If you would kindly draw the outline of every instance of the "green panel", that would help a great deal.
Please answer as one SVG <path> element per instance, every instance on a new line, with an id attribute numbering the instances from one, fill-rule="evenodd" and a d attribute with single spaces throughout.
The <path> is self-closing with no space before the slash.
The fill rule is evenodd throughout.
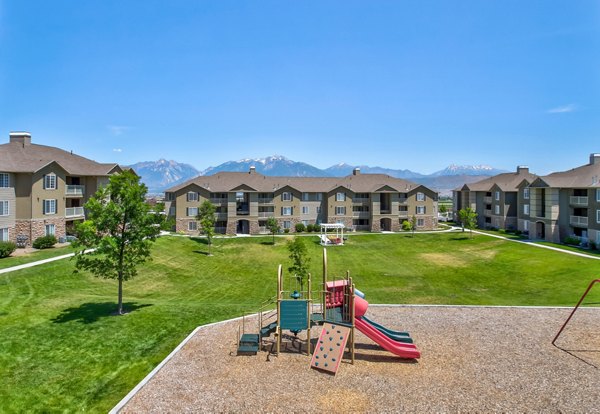
<path id="1" fill-rule="evenodd" d="M 280 321 L 281 329 L 296 331 L 304 330 L 308 328 L 308 300 L 283 300 L 280 305 Z"/>

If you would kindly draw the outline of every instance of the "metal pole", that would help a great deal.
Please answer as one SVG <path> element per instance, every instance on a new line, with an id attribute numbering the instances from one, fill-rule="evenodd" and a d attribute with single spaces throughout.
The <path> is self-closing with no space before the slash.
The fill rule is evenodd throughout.
<path id="1" fill-rule="evenodd" d="M 307 353 L 310 357 L 311 351 L 311 303 L 312 305 L 311 292 L 312 287 L 311 284 L 311 275 L 309 272 L 308 277 L 308 291 L 307 314 L 308 318 L 307 339 Z"/>
<path id="2" fill-rule="evenodd" d="M 574 314 L 577 310 L 595 283 L 600 283 L 600 279 L 594 279 L 590 284 L 581 298 L 567 319 L 559 331 L 554 338 L 551 345 L 555 345 L 555 343 L 558 338 L 561 334 L 566 326 L 569 322 Z"/>
<path id="3" fill-rule="evenodd" d="M 277 336 L 276 340 L 277 342 L 277 356 L 280 352 L 281 342 L 280 315 L 281 307 L 281 298 L 283 286 L 282 285 L 282 265 L 280 264 L 278 268 L 278 279 L 277 302 L 277 326 L 276 330 Z"/>

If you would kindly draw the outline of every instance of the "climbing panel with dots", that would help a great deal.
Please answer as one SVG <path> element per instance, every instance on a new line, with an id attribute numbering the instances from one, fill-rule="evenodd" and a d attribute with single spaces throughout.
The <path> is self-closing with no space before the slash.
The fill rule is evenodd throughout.
<path id="1" fill-rule="evenodd" d="M 329 323 L 325 323 L 314 350 L 311 362 L 311 367 L 335 374 L 336 373 L 343 355 L 350 332 L 350 328 Z"/>

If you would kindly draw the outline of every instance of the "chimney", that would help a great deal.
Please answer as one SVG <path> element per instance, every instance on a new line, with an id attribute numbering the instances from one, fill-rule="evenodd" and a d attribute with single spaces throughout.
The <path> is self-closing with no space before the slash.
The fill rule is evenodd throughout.
<path id="1" fill-rule="evenodd" d="M 357 167 L 355 169 L 354 167 L 353 174 L 354 175 L 360 175 L 360 169 L 361 168 Z"/>
<path id="2" fill-rule="evenodd" d="M 591 153 L 590 156 L 590 165 L 600 164 L 600 153 Z"/>
<path id="3" fill-rule="evenodd" d="M 522 166 L 517 166 L 517 174 L 525 173 L 529 173 L 529 168 L 530 167 L 521 165 Z"/>
<path id="4" fill-rule="evenodd" d="M 11 143 L 15 143 L 22 144 L 23 147 L 31 145 L 31 134 L 27 132 L 10 132 L 9 135 L 9 142 Z"/>
<path id="5" fill-rule="evenodd" d="M 249 174 L 252 174 L 256 173 L 256 170 L 255 166 L 251 166 L 249 170 Z"/>

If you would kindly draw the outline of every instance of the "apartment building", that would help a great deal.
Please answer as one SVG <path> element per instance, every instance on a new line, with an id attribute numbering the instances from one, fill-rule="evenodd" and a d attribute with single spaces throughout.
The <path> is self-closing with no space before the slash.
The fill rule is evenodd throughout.
<path id="1" fill-rule="evenodd" d="M 522 229 L 524 217 L 522 213 L 522 199 L 524 190 L 520 186 L 526 186 L 538 177 L 530 172 L 527 166 L 518 166 L 515 172 L 499 174 L 471 184 L 466 184 L 462 187 L 453 191 L 453 208 L 455 217 L 459 217 L 458 212 L 464 208 L 471 207 L 477 214 L 477 227 L 488 230 L 492 228 L 513 230 Z"/>
<path id="2" fill-rule="evenodd" d="M 61 149 L 32 143 L 31 134 L 24 132 L 10 132 L 8 143 L 0 145 L 0 241 L 10 241 L 25 240 L 26 245 L 31 245 L 32 241 L 41 236 L 54 235 L 58 238 L 63 237 L 71 231 L 75 222 L 83 220 L 85 216 L 83 205 L 101 186 L 107 183 L 110 175 L 123 170 L 116 164 L 107 164 L 99 163 Z"/>
<path id="3" fill-rule="evenodd" d="M 523 220 L 528 229 L 530 237 L 555 242 L 563 241 L 567 237 L 578 237 L 585 244 L 592 240 L 600 245 L 600 154 L 590 154 L 589 163 L 567 171 L 554 173 L 537 178 L 528 185 L 522 185 L 522 192 L 528 191 L 529 205 L 523 203 L 523 208 L 529 212 L 528 217 L 524 215 Z"/>
<path id="4" fill-rule="evenodd" d="M 165 196 L 167 212 L 176 219 L 176 231 L 193 235 L 201 230 L 196 218 L 200 204 L 208 199 L 216 206 L 216 231 L 225 234 L 258 234 L 269 233 L 266 224 L 269 217 L 274 217 L 282 228 L 294 233 L 296 224 L 343 223 L 348 229 L 370 231 L 399 231 L 403 221 L 415 216 L 418 230 L 429 230 L 437 227 L 437 193 L 421 185 L 381 174 L 361 174 L 358 168 L 350 175 L 342 178 L 322 177 L 275 177 L 262 175 L 251 168 L 249 172 L 223 172 L 208 176 L 200 176 L 167 190 Z"/>

